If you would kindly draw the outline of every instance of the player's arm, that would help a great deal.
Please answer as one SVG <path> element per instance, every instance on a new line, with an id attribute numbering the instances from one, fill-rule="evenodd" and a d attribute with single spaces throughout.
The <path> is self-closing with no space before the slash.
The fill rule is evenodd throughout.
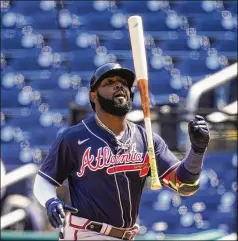
<path id="1" fill-rule="evenodd" d="M 60 220 L 65 218 L 65 210 L 68 211 L 75 213 L 79 211 L 78 210 L 64 203 L 64 202 L 57 198 L 56 189 L 56 187 L 47 180 L 41 176 L 37 174 L 35 179 L 33 191 L 35 196 L 42 206 L 46 208 L 49 221 L 52 227 L 56 228 L 62 225 L 62 220 Z"/>
<path id="2" fill-rule="evenodd" d="M 197 192 L 197 191 L 199 188 L 199 177 L 196 177 L 192 180 L 194 181 L 186 181 L 188 180 L 180 181 L 178 178 L 178 173 L 177 175 L 178 169 L 178 167 L 167 174 L 163 179 L 163 184 L 169 188 L 172 189 L 177 192 L 182 196 L 190 196 Z M 191 176 L 194 174 L 188 173 L 189 176 Z"/>
<path id="3" fill-rule="evenodd" d="M 178 192 L 180 195 L 187 196 L 193 195 L 199 188 L 199 179 L 200 173 L 202 169 L 203 159 L 204 154 L 208 145 L 210 138 L 209 130 L 207 125 L 204 119 L 200 116 L 196 116 L 195 119 L 189 122 L 188 129 L 189 134 L 191 143 L 191 149 L 186 158 L 179 163 L 176 168 L 170 168 L 170 170 L 162 174 L 162 180 L 164 185 Z M 165 163 L 173 162 L 172 155 L 170 151 L 162 152 L 162 158 L 164 162 L 160 164 L 162 165 Z"/>
<path id="4" fill-rule="evenodd" d="M 45 203 L 50 199 L 53 198 L 57 198 L 56 189 L 57 188 L 53 185 L 47 180 L 38 174 L 37 174 L 35 178 L 33 189 L 33 192 L 35 196 L 39 202 L 43 207 L 45 207 Z"/>
<path id="5" fill-rule="evenodd" d="M 78 210 L 66 204 L 61 200 L 57 198 L 56 192 L 56 188 L 62 185 L 63 182 L 68 176 L 72 171 L 74 167 L 74 162 L 69 149 L 67 142 L 61 133 L 53 144 L 47 156 L 43 162 L 36 176 L 34 186 L 34 194 L 41 205 L 45 207 L 47 211 L 47 215 L 50 223 L 52 227 L 56 228 L 62 225 L 62 220 L 65 216 L 64 210 L 73 212 L 77 212 Z"/>

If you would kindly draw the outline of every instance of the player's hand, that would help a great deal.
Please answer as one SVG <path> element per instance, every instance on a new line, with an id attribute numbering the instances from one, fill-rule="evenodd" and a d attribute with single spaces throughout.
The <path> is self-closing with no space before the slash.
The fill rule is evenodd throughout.
<path id="1" fill-rule="evenodd" d="M 47 211 L 47 215 L 50 223 L 52 227 L 57 228 L 64 223 L 61 220 L 65 218 L 65 211 L 69 211 L 73 213 L 77 213 L 78 211 L 78 209 L 74 208 L 69 205 L 64 203 L 64 202 L 57 198 L 52 198 L 48 200 L 45 205 Z"/>
<path id="2" fill-rule="evenodd" d="M 210 134 L 209 129 L 206 122 L 202 116 L 196 115 L 194 119 L 189 122 L 188 126 L 188 130 L 192 147 L 195 153 L 204 153 L 207 147 L 210 140 Z"/>

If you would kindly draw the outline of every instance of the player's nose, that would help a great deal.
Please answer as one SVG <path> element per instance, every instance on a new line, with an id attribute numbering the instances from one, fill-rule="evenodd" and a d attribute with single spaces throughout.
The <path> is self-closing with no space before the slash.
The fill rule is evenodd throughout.
<path id="1" fill-rule="evenodd" d="M 123 89 L 123 87 L 122 83 L 118 81 L 118 82 L 115 83 L 114 87 L 116 90 Z"/>

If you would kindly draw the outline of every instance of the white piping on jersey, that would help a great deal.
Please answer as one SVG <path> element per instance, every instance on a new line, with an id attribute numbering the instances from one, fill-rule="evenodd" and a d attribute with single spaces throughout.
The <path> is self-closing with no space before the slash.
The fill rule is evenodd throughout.
<path id="1" fill-rule="evenodd" d="M 126 176 L 126 172 L 124 172 L 125 177 L 126 177 L 128 189 L 128 193 L 130 206 L 130 223 L 129 227 L 133 226 L 132 225 L 132 220 L 133 222 L 132 215 L 132 208 L 131 199 L 130 184 L 128 177 Z M 131 141 L 133 137 L 135 132 L 135 126 L 132 122 L 133 128 L 134 126 L 133 131 L 130 125 L 132 124 L 128 123 L 128 125 L 131 131 L 131 135 L 132 136 L 125 142 L 130 141 L 130 138 L 131 138 Z"/>
<path id="2" fill-rule="evenodd" d="M 169 170 L 173 169 L 176 165 L 180 164 L 180 162 L 178 162 L 176 163 L 169 168 L 161 175 L 158 177 L 160 178 L 166 174 Z"/>
<path id="3" fill-rule="evenodd" d="M 127 180 L 128 188 L 129 197 L 130 209 L 130 221 L 131 219 L 129 227 L 131 227 L 133 219 L 132 221 L 132 209 L 131 198 L 130 185 L 128 177 L 127 178 L 125 171 L 124 174 Z"/>
<path id="4" fill-rule="evenodd" d="M 120 191 L 118 185 L 116 177 L 116 174 L 114 174 L 114 177 L 117 189 L 119 200 L 121 211 L 122 222 L 123 222 L 121 227 L 123 227 L 125 223 L 125 221 L 123 215 L 124 215 L 123 213 L 123 209 L 120 195 Z M 111 149 L 107 142 L 92 132 L 87 126 L 83 120 L 82 121 L 82 122 L 88 131 L 93 135 L 105 143 L 109 148 L 111 151 Z"/>
<path id="5" fill-rule="evenodd" d="M 125 177 L 126 177 L 128 189 L 128 193 L 130 206 L 130 223 L 129 227 L 133 226 L 132 225 L 133 220 L 132 217 L 132 208 L 131 199 L 130 184 L 128 177 L 127 178 L 125 171 L 124 173 Z M 131 141 L 132 140 L 135 133 L 135 124 L 133 123 L 128 123 L 128 125 L 131 131 L 131 136 L 126 142 L 130 140 L 131 137 Z M 131 125 L 134 127 L 132 131 Z"/>
<path id="6" fill-rule="evenodd" d="M 119 187 L 118 184 L 116 174 L 114 174 L 115 181 L 117 188 L 118 195 L 121 209 L 121 215 L 123 223 L 121 227 L 123 227 L 125 225 L 125 221 L 123 216 L 124 214 L 121 200 Z"/>
<path id="7" fill-rule="evenodd" d="M 54 182 L 59 186 L 63 186 L 62 185 L 51 177 L 49 176 L 43 172 L 39 170 L 38 172 L 39 172 L 45 176 L 50 179 Z"/>

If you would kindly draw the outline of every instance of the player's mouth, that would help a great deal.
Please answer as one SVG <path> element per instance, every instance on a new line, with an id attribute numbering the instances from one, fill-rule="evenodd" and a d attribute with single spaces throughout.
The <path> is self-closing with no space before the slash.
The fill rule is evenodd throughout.
<path id="1" fill-rule="evenodd" d="M 115 95 L 114 93 L 114 98 L 116 98 L 121 101 L 127 100 L 127 97 L 125 93 L 121 91 L 119 93 L 118 91 Z"/>

